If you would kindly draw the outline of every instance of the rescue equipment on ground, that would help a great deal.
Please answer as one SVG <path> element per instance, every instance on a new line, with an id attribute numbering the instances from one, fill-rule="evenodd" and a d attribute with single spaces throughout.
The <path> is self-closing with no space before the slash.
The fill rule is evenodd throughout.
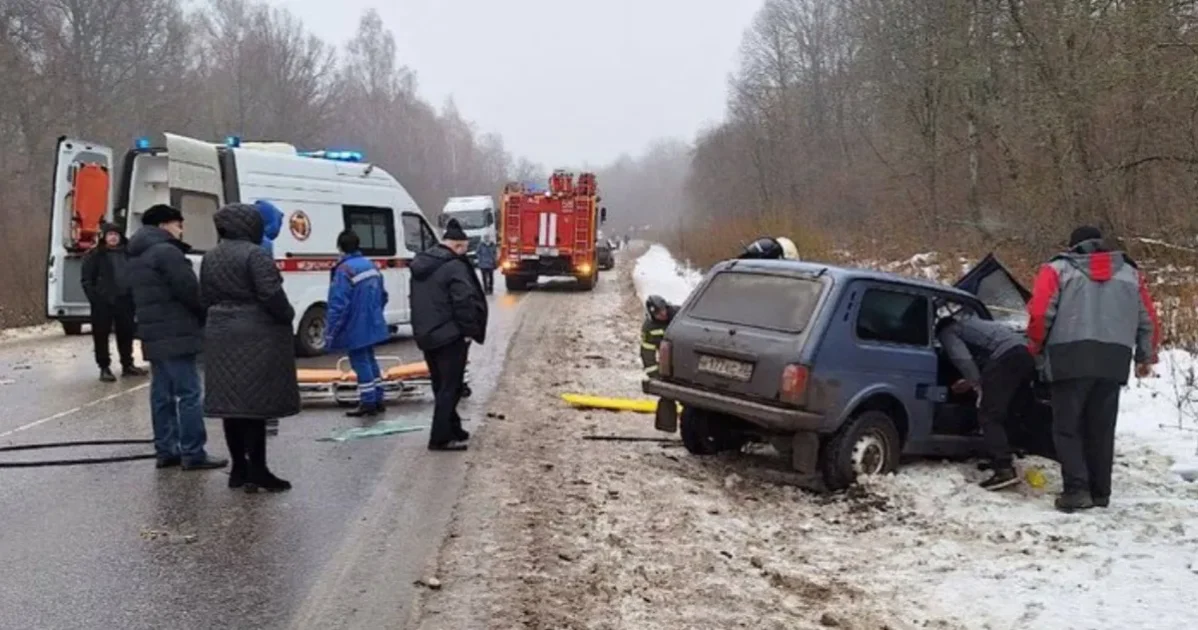
<path id="1" fill-rule="evenodd" d="M 302 402 L 306 404 L 332 403 L 347 406 L 359 404 L 359 395 L 356 375 L 351 368 L 347 357 L 341 357 L 334 368 L 301 368 L 296 371 Z M 384 401 L 391 402 L 415 397 L 425 393 L 431 393 L 431 376 L 425 361 L 406 363 L 396 356 L 381 356 L 377 358 L 383 373 L 382 389 Z M 468 385 L 468 371 L 466 384 L 463 389 L 462 398 L 468 398 L 472 393 Z"/>
<path id="2" fill-rule="evenodd" d="M 657 406 L 657 400 L 651 399 L 637 399 L 606 397 L 583 394 L 565 393 L 560 396 L 565 402 L 576 408 L 587 409 L 602 409 L 616 411 L 627 411 L 645 414 L 654 414 Z"/>

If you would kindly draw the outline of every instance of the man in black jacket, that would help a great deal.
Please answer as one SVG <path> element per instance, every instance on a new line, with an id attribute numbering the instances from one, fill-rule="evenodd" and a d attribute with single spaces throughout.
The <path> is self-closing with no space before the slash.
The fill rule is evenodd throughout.
<path id="1" fill-rule="evenodd" d="M 430 450 L 464 451 L 470 434 L 463 429 L 456 408 L 462 393 L 470 339 L 484 344 L 488 314 L 487 302 L 477 275 L 467 256 L 468 238 L 456 220 L 450 220 L 443 237 L 444 242 L 416 255 L 411 264 L 410 306 L 415 342 L 424 353 L 435 391 L 435 406 L 429 445 Z"/>
<path id="2" fill-rule="evenodd" d="M 150 361 L 152 370 L 150 394 L 152 422 L 159 468 L 181 465 L 186 470 L 223 468 L 228 461 L 211 457 L 205 451 L 206 438 L 197 358 L 202 349 L 205 308 L 201 299 L 199 284 L 191 262 L 185 255 L 192 248 L 182 241 L 183 217 L 179 210 L 164 204 L 147 209 L 142 218 L 143 227 L 132 237 L 128 246 L 130 283 L 132 287 L 143 354 Z"/>
<path id="3" fill-rule="evenodd" d="M 95 359 L 100 370 L 100 381 L 113 382 L 117 379 L 110 369 L 109 335 L 115 332 L 123 376 L 144 376 L 146 371 L 135 366 L 132 349 L 135 327 L 134 306 L 126 269 L 128 257 L 126 250 L 126 239 L 117 225 L 107 223 L 102 226 L 103 238 L 85 257 L 82 265 L 81 284 L 90 304 L 90 315 L 94 344 Z"/>

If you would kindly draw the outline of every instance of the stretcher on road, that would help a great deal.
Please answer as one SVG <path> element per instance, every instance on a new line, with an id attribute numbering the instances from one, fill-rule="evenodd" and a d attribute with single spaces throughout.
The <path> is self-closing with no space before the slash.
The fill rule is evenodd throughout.
<path id="1" fill-rule="evenodd" d="M 297 370 L 297 377 L 302 403 L 307 404 L 331 403 L 343 406 L 357 405 L 359 401 L 358 385 L 356 375 L 351 368 L 348 358 L 342 357 L 334 368 L 302 368 Z M 392 402 L 432 393 L 431 375 L 425 362 L 404 362 L 396 356 L 379 356 L 378 360 L 383 376 L 382 386 L 384 401 Z M 469 385 L 469 371 L 467 371 L 462 397 L 467 398 L 472 394 Z"/>

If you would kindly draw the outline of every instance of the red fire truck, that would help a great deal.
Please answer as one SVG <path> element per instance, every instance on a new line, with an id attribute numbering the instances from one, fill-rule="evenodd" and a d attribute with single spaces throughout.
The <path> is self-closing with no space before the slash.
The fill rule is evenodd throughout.
<path id="1" fill-rule="evenodd" d="M 505 186 L 502 203 L 500 225 L 500 262 L 507 290 L 513 292 L 524 291 L 541 276 L 570 276 L 576 278 L 584 291 L 593 289 L 598 279 L 598 265 L 596 247 L 599 225 L 606 221 L 606 208 L 601 207 L 594 173 L 581 173 L 575 181 L 574 174 L 559 170 L 550 177 L 548 190 L 538 191 L 522 183 L 513 182 Z"/>

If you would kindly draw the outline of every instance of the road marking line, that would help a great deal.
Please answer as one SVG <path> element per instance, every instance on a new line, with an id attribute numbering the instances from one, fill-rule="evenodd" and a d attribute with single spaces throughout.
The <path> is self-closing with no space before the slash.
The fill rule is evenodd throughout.
<path id="1" fill-rule="evenodd" d="M 0 438 L 6 437 L 70 415 L 91 407 L 113 400 L 126 394 L 141 390 L 148 387 L 150 383 L 144 383 L 70 409 L 59 412 L 52 415 L 26 424 L 0 434 Z"/>

